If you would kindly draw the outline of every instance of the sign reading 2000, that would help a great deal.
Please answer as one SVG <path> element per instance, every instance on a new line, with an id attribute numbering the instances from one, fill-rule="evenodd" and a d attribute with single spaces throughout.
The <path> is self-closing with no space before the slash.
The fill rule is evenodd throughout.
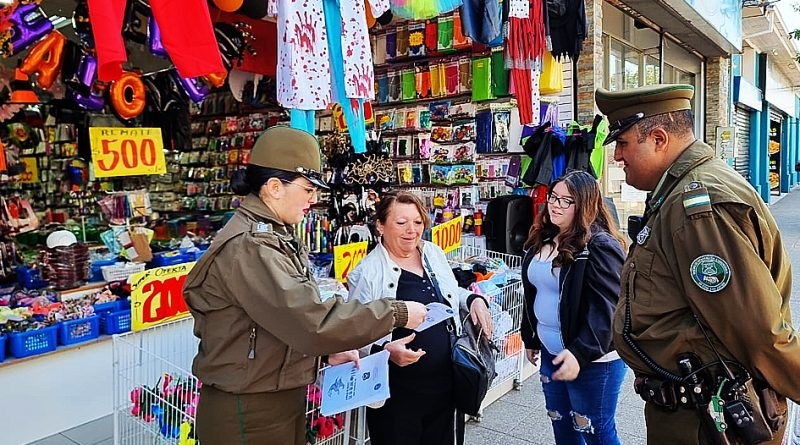
<path id="1" fill-rule="evenodd" d="M 166 165 L 163 147 L 163 142 L 160 128 L 141 128 L 91 127 L 89 131 L 93 165 L 95 177 L 102 177 L 161 174 L 166 173 Z"/>

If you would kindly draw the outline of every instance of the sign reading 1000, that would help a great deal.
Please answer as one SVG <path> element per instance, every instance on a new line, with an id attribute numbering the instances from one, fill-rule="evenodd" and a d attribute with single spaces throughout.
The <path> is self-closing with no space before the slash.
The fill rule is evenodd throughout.
<path id="1" fill-rule="evenodd" d="M 94 177 L 101 177 L 162 174 L 167 171 L 163 147 L 163 142 L 160 128 L 127 128 L 105 127 L 92 127 L 89 129 Z"/>

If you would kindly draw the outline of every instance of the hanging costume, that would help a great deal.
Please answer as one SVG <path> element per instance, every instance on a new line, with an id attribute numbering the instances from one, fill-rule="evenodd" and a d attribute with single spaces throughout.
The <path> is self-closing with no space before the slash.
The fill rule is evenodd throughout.
<path id="1" fill-rule="evenodd" d="M 338 0 L 277 0 L 278 26 L 278 101 L 282 106 L 290 109 L 293 127 L 300 128 L 313 133 L 314 111 L 327 108 L 332 100 L 341 103 L 351 137 L 351 141 L 357 153 L 366 152 L 366 145 L 363 100 L 374 100 L 374 75 L 365 14 L 364 0 L 354 0 L 342 3 Z M 389 0 L 369 0 L 374 16 L 381 16 L 389 7 Z"/>
<path id="2" fill-rule="evenodd" d="M 193 78 L 208 74 L 225 72 L 212 25 L 206 0 L 150 0 L 153 17 L 161 30 L 161 40 L 178 72 L 183 78 Z M 127 61 L 127 55 L 122 35 L 123 24 L 127 0 L 88 0 L 88 4 L 98 63 L 98 79 L 105 82 L 117 80 L 122 73 L 122 64 Z"/>
<path id="3" fill-rule="evenodd" d="M 552 42 L 552 53 L 555 58 L 560 59 L 567 57 L 571 60 L 577 60 L 583 47 L 583 42 L 587 35 L 587 23 L 584 0 L 548 0 L 548 7 L 549 29 Z"/>
<path id="4" fill-rule="evenodd" d="M 519 111 L 521 123 L 526 124 L 533 123 L 533 107 L 534 79 L 531 71 L 537 68 L 537 60 L 540 59 L 545 48 L 544 18 L 543 0 L 510 0 L 509 10 L 508 33 L 506 38 L 505 59 L 505 67 L 511 71 L 511 77 Z"/>

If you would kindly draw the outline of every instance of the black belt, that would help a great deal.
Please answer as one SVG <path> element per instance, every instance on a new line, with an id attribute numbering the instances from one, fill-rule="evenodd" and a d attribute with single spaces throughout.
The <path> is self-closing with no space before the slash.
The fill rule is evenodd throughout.
<path id="1" fill-rule="evenodd" d="M 665 410 L 674 411 L 679 408 L 696 409 L 700 404 L 705 403 L 706 395 L 710 393 L 707 388 L 703 385 L 670 381 L 651 376 L 640 376 L 635 379 L 634 384 L 635 392 L 645 401 Z"/>

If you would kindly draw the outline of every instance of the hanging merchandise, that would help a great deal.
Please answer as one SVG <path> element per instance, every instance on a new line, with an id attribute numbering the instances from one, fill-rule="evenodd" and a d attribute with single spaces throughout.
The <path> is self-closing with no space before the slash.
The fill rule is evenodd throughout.
<path id="1" fill-rule="evenodd" d="M 523 146 L 524 152 L 532 159 L 521 180 L 531 186 L 539 184 L 548 186 L 552 181 L 561 176 L 565 169 L 564 151 L 565 133 L 559 128 L 553 126 L 548 122 L 535 128 L 532 135 L 527 139 Z"/>
<path id="2" fill-rule="evenodd" d="M 587 21 L 584 0 L 547 0 L 549 35 L 552 45 L 552 54 L 559 60 L 567 58 L 573 61 L 577 60 L 583 48 L 583 42 L 587 36 Z"/>
<path id="3" fill-rule="evenodd" d="M 394 14 L 403 19 L 416 20 L 420 20 L 433 18 L 443 14 L 448 13 L 456 9 L 462 5 L 462 0 L 391 0 L 391 9 Z"/>
<path id="4" fill-rule="evenodd" d="M 465 0 L 459 11 L 462 25 L 462 32 L 464 36 L 469 37 L 475 42 L 487 45 L 502 37 L 503 21 L 503 9 L 500 0 Z"/>
<path id="5" fill-rule="evenodd" d="M 509 10 L 508 34 L 506 38 L 505 53 L 505 67 L 510 70 L 512 88 L 518 104 L 520 120 L 523 125 L 533 123 L 533 109 L 532 96 L 535 90 L 531 70 L 537 69 L 537 60 L 541 58 L 545 49 L 544 0 L 511 0 Z"/>
<path id="6" fill-rule="evenodd" d="M 213 73 L 225 72 L 211 22 L 207 2 L 203 0 L 186 0 L 179 2 L 168 0 L 151 0 L 153 19 L 159 23 L 162 41 L 179 73 L 184 77 L 197 77 Z M 98 61 L 98 76 L 101 81 L 113 81 L 122 74 L 122 64 L 128 60 L 122 34 L 118 31 L 123 28 L 127 0 L 87 0 Z"/>
<path id="7" fill-rule="evenodd" d="M 563 70 L 562 63 L 554 57 L 550 51 L 546 51 L 543 55 L 543 62 L 542 73 L 540 79 L 540 86 L 539 90 L 541 95 L 551 95 L 561 93 L 564 87 L 563 78 Z"/>

